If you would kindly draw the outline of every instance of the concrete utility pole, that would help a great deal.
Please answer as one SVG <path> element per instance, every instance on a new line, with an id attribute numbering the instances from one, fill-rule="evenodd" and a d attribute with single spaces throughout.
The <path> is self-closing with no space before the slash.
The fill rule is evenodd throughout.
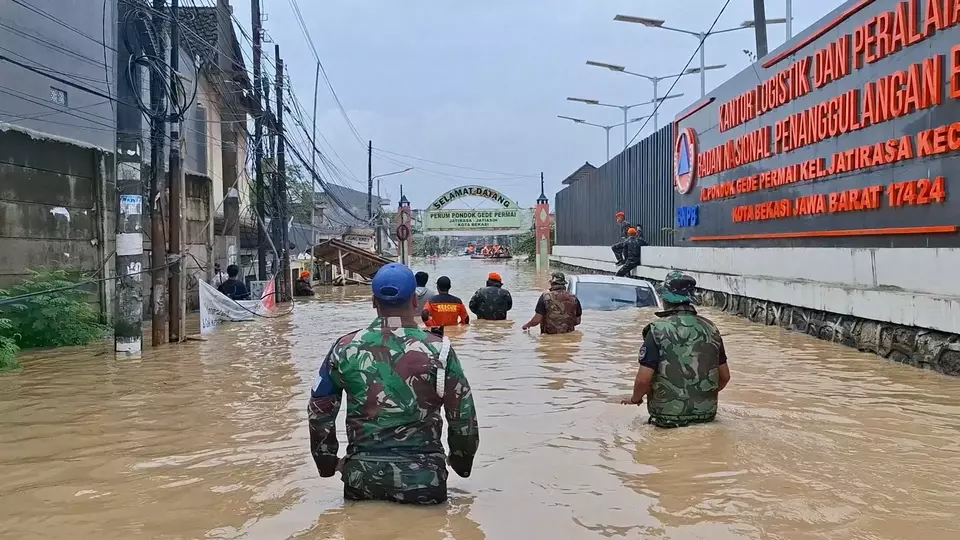
<path id="1" fill-rule="evenodd" d="M 758 60 L 762 58 L 768 54 L 767 25 L 766 21 L 764 0 L 754 0 L 754 23 L 756 42 L 756 51 Z"/>
<path id="2" fill-rule="evenodd" d="M 257 217 L 257 239 L 258 279 L 266 280 L 266 260 L 265 235 L 262 225 L 265 221 L 265 209 L 264 200 L 265 194 L 262 165 L 263 157 L 262 132 L 263 128 L 263 115 L 261 81 L 262 32 L 260 7 L 259 0 L 251 0 L 252 14 L 253 72 L 254 100 L 256 104 L 254 134 L 254 150 L 255 172 L 254 190 L 256 199 L 255 204 L 255 210 Z"/>
<path id="3" fill-rule="evenodd" d="M 142 113 L 135 104 L 141 92 L 140 70 L 132 70 L 132 82 L 126 76 L 128 63 L 131 58 L 143 54 L 138 50 L 132 51 L 127 48 L 125 40 L 118 38 L 116 42 L 118 50 L 116 63 L 117 99 L 116 105 L 117 137 L 117 200 L 119 213 L 116 222 L 116 245 L 115 274 L 118 278 L 114 310 L 115 356 L 139 357 L 142 351 L 143 286 L 142 281 L 143 257 L 142 217 L 144 185 L 141 174 L 143 154 L 142 125 Z M 121 2 L 118 6 L 118 21 L 125 20 L 129 5 Z M 124 23 L 120 22 L 117 27 L 118 35 L 126 29 Z"/>
<path id="4" fill-rule="evenodd" d="M 317 60 L 315 79 L 315 84 L 312 119 L 312 134 L 311 143 L 312 149 L 310 179 L 311 201 L 311 220 L 310 224 L 311 230 L 311 238 L 310 243 L 311 255 L 313 252 L 313 246 L 317 243 L 316 224 L 316 183 L 313 175 L 316 168 L 316 157 L 317 153 L 316 140 L 316 132 L 317 124 L 316 120 L 317 112 L 317 108 L 318 88 L 320 72 L 320 62 Z"/>
<path id="5" fill-rule="evenodd" d="M 167 295 L 168 277 L 166 257 L 166 245 L 164 219 L 161 203 L 165 187 L 164 183 L 165 171 L 164 162 L 166 130 L 166 123 L 163 116 L 166 112 L 164 90 L 166 73 L 162 65 L 150 70 L 151 132 L 151 169 L 150 174 L 151 236 L 152 294 L 151 298 L 152 316 L 152 346 L 158 346 L 167 343 L 167 316 L 168 312 Z M 164 21 L 166 9 L 164 0 L 153 0 L 152 29 L 161 55 L 166 51 L 164 36 Z"/>
<path id="6" fill-rule="evenodd" d="M 170 240 L 169 253 L 172 260 L 170 278 L 170 303 L 169 336 L 170 342 L 177 343 L 183 340 L 185 301 L 182 258 L 183 252 L 181 240 L 183 171 L 181 166 L 180 143 L 180 125 L 182 121 L 177 94 L 179 71 L 179 0 L 171 0 L 171 17 L 173 21 L 171 25 L 170 90 L 170 135 L 169 172 L 170 200 L 169 204 Z"/>
<path id="7" fill-rule="evenodd" d="M 276 101 L 277 111 L 276 115 L 277 151 L 276 196 L 278 201 L 276 213 L 277 221 L 277 237 L 275 243 L 277 249 L 279 281 L 275 287 L 277 302 L 288 300 L 292 294 L 289 265 L 289 254 L 287 198 L 284 131 L 283 124 L 283 89 L 284 65 L 280 53 L 279 45 L 275 45 L 276 73 Z"/>
<path id="8" fill-rule="evenodd" d="M 372 198 L 373 186 L 372 163 L 372 140 L 368 140 L 368 186 L 367 209 L 368 220 L 372 220 L 373 215 L 372 212 Z"/>

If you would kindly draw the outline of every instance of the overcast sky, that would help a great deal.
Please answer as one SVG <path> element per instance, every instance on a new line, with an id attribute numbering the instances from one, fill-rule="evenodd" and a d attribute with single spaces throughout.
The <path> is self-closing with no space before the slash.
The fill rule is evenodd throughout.
<path id="1" fill-rule="evenodd" d="M 590 98 L 618 105 L 652 100 L 651 83 L 639 78 L 584 65 L 587 59 L 626 66 L 628 70 L 660 76 L 680 72 L 698 45 L 694 37 L 612 20 L 617 13 L 664 19 L 669 26 L 706 31 L 725 1 L 719 0 L 654 1 L 650 0 L 495 0 L 472 2 L 413 0 L 299 0 L 298 4 L 329 77 L 363 143 L 354 136 L 321 78 L 317 127 L 328 142 L 321 146 L 347 175 L 344 185 L 363 191 L 366 187 L 366 139 L 374 141 L 374 175 L 414 166 L 414 171 L 383 179 L 384 190 L 396 203 L 399 183 L 416 208 L 423 208 L 449 188 L 477 182 L 499 190 L 523 206 L 532 206 L 539 193 L 539 177 L 515 177 L 545 173 L 547 195 L 551 200 L 564 178 L 587 160 L 598 167 L 606 160 L 604 130 L 557 119 L 558 114 L 582 118 L 601 125 L 622 122 L 622 111 L 568 102 L 566 96 Z M 262 0 L 268 36 L 280 46 L 297 95 L 309 118 L 313 98 L 315 62 L 288 0 Z M 708 38 L 706 64 L 727 64 L 728 68 L 707 73 L 707 92 L 750 64 L 742 49 L 755 49 L 753 31 L 745 30 Z M 699 76 L 683 77 L 673 90 L 686 96 L 663 103 L 660 116 L 661 126 L 699 97 Z M 839 0 L 794 1 L 794 34 L 840 5 Z M 732 0 L 716 28 L 729 28 L 753 18 L 752 0 Z M 380 149 L 470 168 L 508 173 L 514 177 L 449 167 L 376 151 Z M 232 0 L 236 17 L 249 29 L 249 3 Z M 770 50 L 784 43 L 785 27 L 777 24 L 769 32 Z M 784 17 L 784 0 L 766 0 L 767 17 Z M 622 130 L 611 131 L 611 155 L 622 149 Z M 631 117 L 650 113 L 642 108 L 631 110 Z M 640 137 L 652 132 L 652 121 Z M 642 122 L 629 131 L 631 138 Z M 273 55 L 273 43 L 264 46 Z"/>

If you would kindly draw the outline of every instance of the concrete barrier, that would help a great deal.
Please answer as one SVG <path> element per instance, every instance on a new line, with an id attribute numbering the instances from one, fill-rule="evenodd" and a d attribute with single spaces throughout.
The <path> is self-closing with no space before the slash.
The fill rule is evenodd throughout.
<path id="1" fill-rule="evenodd" d="M 777 324 L 874 352 L 899 361 L 948 373 L 960 374 L 960 348 L 956 334 L 960 334 L 960 280 L 951 278 L 960 266 L 960 249 L 728 248 L 653 247 L 643 247 L 642 264 L 632 275 L 659 282 L 669 270 L 681 270 L 695 277 L 709 302 L 767 324 Z M 608 246 L 554 246 L 551 258 L 553 262 L 594 272 L 612 273 L 616 271 L 615 258 Z M 924 345 L 929 330 L 938 331 L 934 345 Z M 782 310 L 783 306 L 798 308 L 803 325 L 793 320 L 794 310 Z M 876 321 L 875 336 L 867 336 L 875 330 L 862 321 Z"/>

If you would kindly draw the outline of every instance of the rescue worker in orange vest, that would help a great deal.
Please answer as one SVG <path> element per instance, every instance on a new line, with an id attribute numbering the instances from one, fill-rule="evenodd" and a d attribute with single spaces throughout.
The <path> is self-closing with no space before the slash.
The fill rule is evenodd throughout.
<path id="1" fill-rule="evenodd" d="M 442 275 L 436 282 L 438 293 L 428 300 L 423 308 L 422 316 L 427 326 L 453 326 L 469 324 L 469 315 L 461 299 L 450 294 L 451 284 L 450 278 Z"/>

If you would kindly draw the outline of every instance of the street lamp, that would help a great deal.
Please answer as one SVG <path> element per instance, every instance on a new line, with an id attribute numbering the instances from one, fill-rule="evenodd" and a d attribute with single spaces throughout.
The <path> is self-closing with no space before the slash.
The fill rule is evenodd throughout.
<path id="1" fill-rule="evenodd" d="M 642 116 L 631 119 L 625 123 L 621 123 L 610 125 L 601 125 L 588 122 L 582 119 L 559 115 L 558 118 L 569 120 L 579 124 L 601 128 L 605 130 L 606 134 L 606 160 L 610 161 L 610 129 L 624 125 L 625 129 L 627 124 L 634 123 L 650 117 L 648 116 Z"/>
<path id="2" fill-rule="evenodd" d="M 374 176 L 371 178 L 377 180 L 377 194 L 378 200 L 381 196 L 380 187 L 381 189 L 380 179 L 384 177 L 400 174 L 411 171 L 415 168 L 411 166 L 404 169 L 383 174 Z"/>
<path id="3" fill-rule="evenodd" d="M 614 19 L 615 21 L 641 24 L 645 26 L 659 28 L 689 35 L 696 37 L 701 42 L 700 49 L 700 67 L 701 91 L 701 98 L 705 96 L 705 72 L 707 67 L 705 63 L 705 42 L 706 38 L 712 35 L 724 33 L 751 28 L 755 26 L 755 22 L 751 20 L 743 22 L 740 26 L 726 29 L 703 32 L 696 32 L 687 30 L 664 26 L 664 20 L 639 17 L 617 14 Z M 778 24 L 787 22 L 783 17 L 778 19 L 768 19 L 766 24 Z"/>
<path id="4" fill-rule="evenodd" d="M 654 100 L 658 100 L 658 85 L 660 81 L 676 78 L 697 73 L 704 71 L 726 68 L 726 64 L 714 65 L 706 66 L 702 68 L 698 67 L 690 68 L 683 72 L 678 74 L 663 76 L 653 76 L 629 71 L 623 66 L 593 61 L 587 61 L 586 64 L 590 66 L 599 67 L 626 74 L 644 78 L 652 82 L 653 86 L 653 96 Z M 658 121 L 659 111 L 655 109 L 653 116 L 654 122 L 654 131 L 659 129 Z"/>
<path id="5" fill-rule="evenodd" d="M 384 177 L 405 173 L 414 169 L 412 166 L 401 170 L 391 172 L 373 176 L 370 180 L 377 179 L 377 187 L 378 209 L 376 223 L 376 250 L 378 254 L 382 254 L 382 243 L 381 230 L 384 226 L 383 222 L 383 214 L 382 212 L 383 202 L 381 198 L 381 179 Z"/>
<path id="6" fill-rule="evenodd" d="M 646 102 L 630 105 L 617 105 L 602 103 L 597 100 L 591 99 L 569 97 L 565 98 L 569 101 L 578 102 L 593 105 L 621 109 L 624 116 L 624 122 L 616 125 L 623 125 L 624 129 L 624 149 L 626 149 L 628 142 L 627 124 L 631 122 L 628 121 L 628 111 L 633 108 L 645 105 L 654 104 L 669 99 L 681 97 L 685 94 L 681 93 L 666 96 L 662 98 L 656 99 Z"/>

